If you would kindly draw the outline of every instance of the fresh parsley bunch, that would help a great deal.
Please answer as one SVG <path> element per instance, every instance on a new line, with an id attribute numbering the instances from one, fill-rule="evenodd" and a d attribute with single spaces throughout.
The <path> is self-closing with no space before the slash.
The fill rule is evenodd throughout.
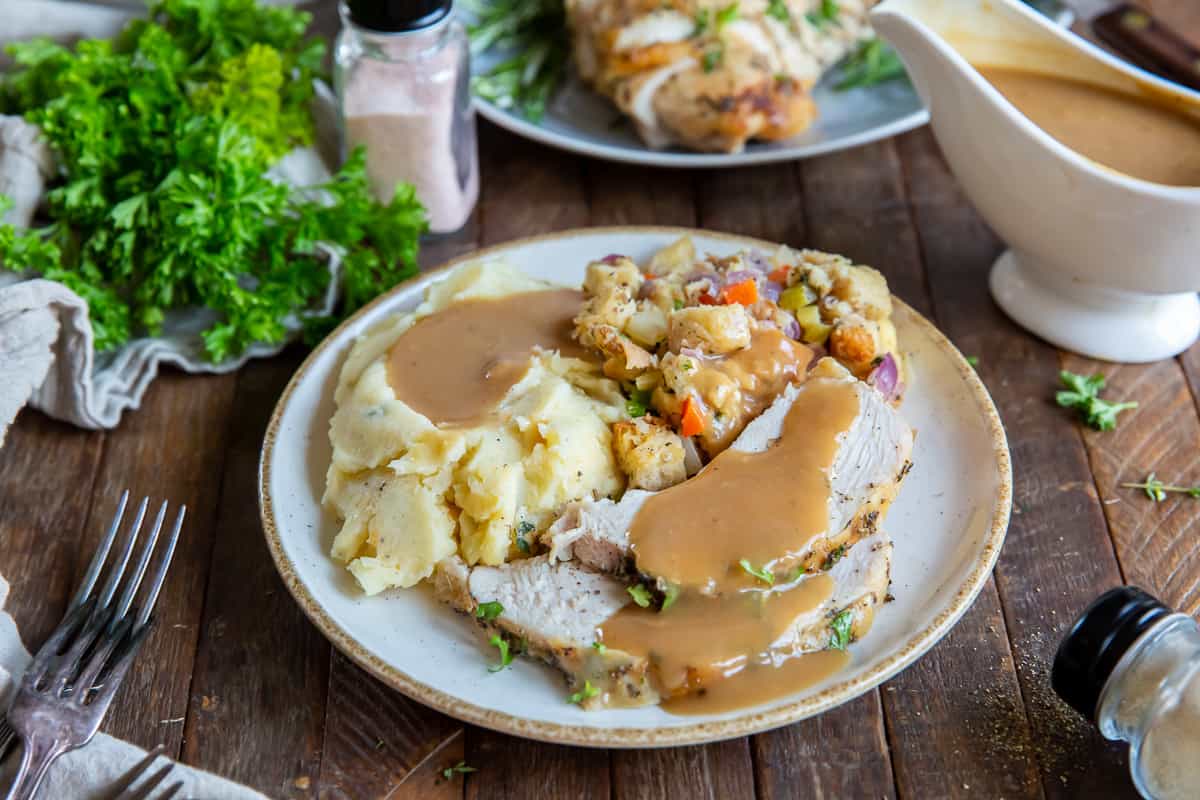
<path id="1" fill-rule="evenodd" d="M 136 335 L 158 335 L 168 309 L 201 305 L 216 311 L 217 320 L 203 335 L 207 353 L 215 363 L 237 355 L 252 343 L 282 341 L 286 321 L 309 310 L 327 289 L 332 275 L 316 243 L 324 241 L 343 249 L 344 314 L 416 271 L 417 239 L 426 228 L 425 213 L 410 185 L 400 184 L 389 204 L 378 203 L 370 193 L 363 151 L 355 152 L 336 176 L 319 191 L 302 193 L 266 178 L 266 170 L 291 148 L 313 142 L 313 124 L 308 107 L 324 53 L 322 41 L 303 37 L 311 16 L 288 8 L 259 6 L 254 0 L 157 0 L 146 19 L 132 21 L 116 40 L 83 40 L 71 49 L 41 39 L 9 47 L 18 68 L 0 84 L 0 108 L 37 124 L 57 155 L 62 181 L 47 194 L 51 225 L 22 233 L 0 224 L 0 265 L 41 276 L 64 283 L 87 301 L 98 350 L 112 349 Z M 330 320 L 309 320 L 314 329 L 326 328 Z"/>

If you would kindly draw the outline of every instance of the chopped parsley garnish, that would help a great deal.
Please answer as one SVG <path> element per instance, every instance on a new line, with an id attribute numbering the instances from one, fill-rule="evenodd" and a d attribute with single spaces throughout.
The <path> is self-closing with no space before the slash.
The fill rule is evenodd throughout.
<path id="1" fill-rule="evenodd" d="M 746 559 L 741 559 L 738 563 L 741 568 L 748 574 L 768 585 L 773 585 L 774 581 L 774 575 L 767 567 L 756 568 Z"/>
<path id="2" fill-rule="evenodd" d="M 1200 499 L 1200 487 L 1185 487 L 1166 484 L 1157 478 L 1155 473 L 1151 472 L 1142 483 L 1125 482 L 1120 484 L 1122 487 L 1142 489 L 1147 496 L 1155 502 L 1162 502 L 1166 500 L 1168 493 L 1176 493 L 1185 494 L 1194 499 Z"/>
<path id="3" fill-rule="evenodd" d="M 676 602 L 680 593 L 680 587 L 671 583 L 664 593 L 664 599 L 660 611 L 664 612 Z"/>
<path id="4" fill-rule="evenodd" d="M 973 368 L 977 369 L 979 362 L 979 357 L 972 355 L 970 356 L 966 356 L 965 359 L 969 365 Z"/>
<path id="5" fill-rule="evenodd" d="M 502 604 L 498 601 L 489 601 L 478 605 L 476 612 L 476 617 L 487 622 L 493 620 L 502 614 L 504 610 Z"/>
<path id="6" fill-rule="evenodd" d="M 702 69 L 707 73 L 711 72 L 719 66 L 723 60 L 723 45 L 719 41 L 703 53 L 701 61 Z"/>
<path id="7" fill-rule="evenodd" d="M 841 545 L 829 552 L 824 565 L 827 570 L 838 562 L 845 555 L 846 549 L 846 545 Z"/>
<path id="8" fill-rule="evenodd" d="M 834 86 L 839 91 L 870 86 L 907 76 L 902 61 L 891 47 L 877 38 L 872 38 L 860 44 L 857 50 L 845 59 L 841 66 L 842 79 Z"/>
<path id="9" fill-rule="evenodd" d="M 719 31 L 737 19 L 739 15 L 739 6 L 738 2 L 734 2 L 720 9 L 715 16 L 716 28 Z"/>
<path id="10" fill-rule="evenodd" d="M 477 771 L 477 769 L 467 765 L 463 760 L 456 764 L 442 770 L 442 775 L 444 779 L 449 780 L 453 778 L 457 774 L 464 774 Z"/>
<path id="11" fill-rule="evenodd" d="M 1125 410 L 1135 408 L 1139 405 L 1135 402 L 1111 403 L 1100 398 L 1099 393 L 1105 386 L 1105 377 L 1100 374 L 1085 377 L 1063 369 L 1060 373 L 1060 380 L 1067 389 L 1058 391 L 1055 396 L 1057 404 L 1062 407 L 1075 409 L 1088 426 L 1100 431 L 1109 431 L 1115 428 L 1118 414 Z"/>
<path id="12" fill-rule="evenodd" d="M 581 690 L 571 695 L 568 701 L 574 704 L 582 704 L 582 702 L 595 696 L 601 693 L 599 689 L 590 684 L 590 681 L 586 680 Z"/>
<path id="13" fill-rule="evenodd" d="M 793 582 L 797 580 L 803 576 L 806 572 L 805 566 L 800 565 L 791 572 L 789 576 L 789 582 Z"/>
<path id="14" fill-rule="evenodd" d="M 836 650 L 845 650 L 850 641 L 852 622 L 852 615 L 849 610 L 845 610 L 835 616 L 831 623 L 831 635 L 828 648 Z"/>
<path id="15" fill-rule="evenodd" d="M 710 16 L 710 10 L 706 8 L 702 8 L 695 13 L 694 22 L 695 26 L 691 36 L 696 37 L 703 35 L 707 30 L 709 26 Z"/>
<path id="16" fill-rule="evenodd" d="M 685 305 L 683 301 L 676 298 L 673 302 L 673 306 L 674 310 L 679 310 L 684 309 Z"/>
<path id="17" fill-rule="evenodd" d="M 631 418 L 638 418 L 644 416 L 650 407 L 651 395 L 650 391 L 634 388 L 631 392 L 626 404 L 626 408 L 627 412 Z"/>
<path id="18" fill-rule="evenodd" d="M 499 634 L 495 634 L 489 639 L 489 643 L 498 648 L 500 655 L 500 663 L 489 667 L 489 672 L 499 672 L 511 664 L 513 659 L 513 655 L 510 651 L 509 643 Z"/>
<path id="19" fill-rule="evenodd" d="M 839 14 L 839 8 L 836 0 L 821 0 L 817 10 L 806 14 L 806 19 L 813 25 L 819 28 L 828 23 L 837 21 Z"/>
<path id="20" fill-rule="evenodd" d="M 607 650 L 607 646 L 601 641 L 597 640 L 592 643 L 592 647 L 601 655 L 604 655 Z"/>
<path id="21" fill-rule="evenodd" d="M 790 21 L 791 17 L 790 11 L 785 0 L 770 0 L 767 11 L 767 15 L 776 19 L 781 22 L 786 22 Z"/>
<path id="22" fill-rule="evenodd" d="M 522 520 L 516 527 L 516 536 L 515 538 L 517 549 L 523 553 L 529 553 L 531 548 L 527 536 L 535 530 L 534 524 L 526 520 Z"/>
<path id="23" fill-rule="evenodd" d="M 639 607 L 645 608 L 649 607 L 651 600 L 651 594 L 645 586 L 639 584 L 634 586 L 628 587 L 627 591 Z"/>

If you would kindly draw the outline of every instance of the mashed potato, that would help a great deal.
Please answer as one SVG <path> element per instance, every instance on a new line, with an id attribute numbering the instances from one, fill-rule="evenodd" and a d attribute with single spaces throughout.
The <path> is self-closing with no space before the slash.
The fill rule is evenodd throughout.
<path id="1" fill-rule="evenodd" d="M 520 556 L 565 503 L 582 498 L 620 495 L 625 483 L 611 448 L 611 423 L 624 418 L 624 401 L 617 383 L 602 376 L 598 365 L 544 351 L 532 354 L 530 368 L 481 423 L 460 427 L 438 426 L 399 399 L 389 383 L 386 365 L 389 348 L 418 320 L 465 299 L 494 298 L 552 287 L 500 261 L 464 264 L 429 289 L 425 301 L 414 311 L 389 318 L 359 337 L 343 366 L 335 394 L 336 410 L 329 427 L 333 451 L 323 503 L 344 521 L 330 555 L 346 564 L 365 592 L 371 595 L 392 587 L 410 587 L 430 575 L 437 561 L 457 553 L 470 564 L 496 565 Z"/>

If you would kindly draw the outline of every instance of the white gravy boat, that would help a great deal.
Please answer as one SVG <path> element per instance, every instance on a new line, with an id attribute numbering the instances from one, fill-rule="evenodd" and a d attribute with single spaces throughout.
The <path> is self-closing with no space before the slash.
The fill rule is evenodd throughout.
<path id="1" fill-rule="evenodd" d="M 1126 176 L 1077 154 L 1029 121 L 971 66 L 970 62 L 1073 78 L 1134 94 L 1150 94 L 1200 119 L 1200 95 L 1130 66 L 1058 26 L 1016 0 L 885 0 L 870 14 L 875 30 L 897 49 L 931 115 L 932 128 L 949 165 L 981 215 L 1010 247 L 994 264 L 989 281 L 994 299 L 1016 322 L 1054 344 L 1084 354 L 1113 361 L 1144 362 L 1174 356 L 1197 339 L 1200 322 L 1200 188 L 1167 186 Z"/>

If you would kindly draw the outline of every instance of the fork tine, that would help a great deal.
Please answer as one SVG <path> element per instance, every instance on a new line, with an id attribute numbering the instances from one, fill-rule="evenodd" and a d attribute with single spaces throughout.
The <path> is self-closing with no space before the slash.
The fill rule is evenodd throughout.
<path id="1" fill-rule="evenodd" d="M 96 552 L 78 589 L 68 608 L 73 609 L 83 604 L 89 597 L 94 588 L 120 526 L 126 509 L 129 497 L 129 490 L 124 490 L 121 495 L 118 506 L 107 532 Z"/>
<path id="2" fill-rule="evenodd" d="M 167 545 L 154 580 L 145 602 L 139 612 L 136 623 L 139 628 L 146 625 L 155 606 L 165 580 L 166 575 L 174 555 L 187 510 L 187 505 L 182 505 L 177 515 L 168 540 Z"/>
<path id="3" fill-rule="evenodd" d="M 9 750 L 16 736 L 15 732 L 9 723 L 6 717 L 0 715 L 0 763 L 2 763 Z"/>
<path id="4" fill-rule="evenodd" d="M 100 600 L 99 607 L 103 608 L 110 604 L 126 569 L 147 510 L 149 498 L 145 497 L 140 504 L 133 524 L 124 544 L 122 551 L 105 584 Z"/>
<path id="5" fill-rule="evenodd" d="M 148 751 L 145 757 L 120 778 L 109 795 L 108 800 L 120 800 L 121 796 L 136 782 L 138 778 L 148 770 L 158 756 L 165 752 L 165 745 L 160 744 Z"/>
<path id="6" fill-rule="evenodd" d="M 108 664 L 114 652 L 121 646 L 127 643 L 127 636 L 133 624 L 130 620 L 126 619 L 120 621 L 115 627 L 111 627 L 106 631 L 106 635 L 91 653 L 86 664 L 78 671 L 78 677 L 73 681 L 77 690 L 76 695 L 78 702 L 86 702 L 87 694 L 94 686 L 102 671 Z M 107 620 L 101 620 L 102 625 Z"/>
<path id="7" fill-rule="evenodd" d="M 111 625 L 115 625 L 117 620 L 123 618 L 129 609 L 144 577 L 161 531 L 168 506 L 168 502 L 164 500 L 157 513 L 153 527 L 149 536 L 142 546 L 142 550 L 134 571 L 126 583 L 117 605 L 117 610 Z"/>
<path id="8" fill-rule="evenodd" d="M 171 800 L 177 796 L 183 789 L 183 782 L 177 782 L 168 787 L 165 794 L 160 797 L 159 800 Z"/>
<path id="9" fill-rule="evenodd" d="M 117 800 L 144 800 L 149 797 L 154 790 L 165 780 L 174 767 L 172 763 L 168 762 L 147 778 L 143 785 L 135 791 L 131 789 L 118 796 Z"/>

